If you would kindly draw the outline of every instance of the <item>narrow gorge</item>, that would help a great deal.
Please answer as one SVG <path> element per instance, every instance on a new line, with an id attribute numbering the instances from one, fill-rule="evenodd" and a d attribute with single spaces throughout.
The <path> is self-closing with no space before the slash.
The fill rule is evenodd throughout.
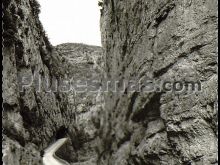
<path id="1" fill-rule="evenodd" d="M 3 107 L 2 118 L 3 132 L 2 159 L 4 165 L 43 165 L 42 157 L 46 148 L 61 138 L 68 138 L 67 142 L 56 152 L 56 156 L 72 165 L 207 165 L 217 165 L 218 143 L 217 123 L 218 119 L 217 94 L 218 89 L 217 62 L 218 9 L 217 0 L 104 0 L 96 3 L 101 7 L 100 13 L 101 17 L 100 24 L 102 43 L 102 47 L 75 43 L 64 43 L 56 46 L 52 46 L 39 19 L 40 5 L 36 0 L 3 0 L 2 4 L 3 12 L 3 58 L 2 62 L 3 68 L 2 74 L 3 82 L 2 87 Z M 124 90 L 119 92 L 109 91 L 78 91 L 70 90 L 71 83 L 63 80 L 81 81 L 96 80 L 96 87 L 105 87 L 107 80 L 117 80 L 120 88 L 124 81 L 133 80 L 138 83 L 148 79 L 160 82 L 201 82 L 201 91 L 184 92 L 160 90 L 149 92 L 140 91 L 131 89 L 128 83 Z"/>

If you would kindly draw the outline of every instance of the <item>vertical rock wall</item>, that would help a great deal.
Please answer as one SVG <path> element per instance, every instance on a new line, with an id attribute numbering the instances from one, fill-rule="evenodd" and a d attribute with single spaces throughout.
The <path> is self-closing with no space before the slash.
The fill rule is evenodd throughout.
<path id="1" fill-rule="evenodd" d="M 43 154 L 43 150 L 57 139 L 65 136 L 69 137 L 69 142 L 57 153 L 60 157 L 65 159 L 70 162 L 86 161 L 96 156 L 95 152 L 88 143 L 94 139 L 96 129 L 92 124 L 90 110 L 96 111 L 96 95 L 88 95 L 84 94 L 78 95 L 74 95 L 74 91 L 64 92 L 56 88 L 56 83 L 61 86 L 61 82 L 69 78 L 79 78 L 89 76 L 96 76 L 100 73 L 97 62 L 101 56 L 102 49 L 99 47 L 95 47 L 78 44 L 70 44 L 65 47 L 65 44 L 56 48 L 51 45 L 39 20 L 38 15 L 40 11 L 40 6 L 36 0 L 10 0 L 12 1 L 3 0 L 3 40 L 3 59 L 2 63 L 3 67 L 3 123 L 3 162 L 7 165 L 26 165 L 42 164 L 41 157 Z M 75 56 L 71 56 L 71 50 L 74 50 Z M 69 46 L 70 52 L 66 51 Z M 23 89 L 22 84 L 26 86 Z"/>
<path id="2" fill-rule="evenodd" d="M 97 133 L 99 126 L 99 114 L 102 110 L 103 100 L 102 94 L 94 89 L 98 89 L 101 84 L 101 76 L 103 72 L 102 48 L 97 46 L 90 46 L 82 44 L 75 44 L 67 43 L 56 46 L 56 50 L 63 59 L 63 66 L 65 66 L 67 80 L 71 80 L 70 82 L 72 89 L 70 92 L 67 92 L 68 98 L 68 104 L 75 113 L 74 117 L 76 130 L 76 136 L 71 138 L 72 141 L 75 147 L 75 152 L 77 155 L 77 160 L 72 161 L 77 164 L 86 164 L 95 165 L 97 158 L 97 154 L 95 149 L 97 144 L 96 141 Z M 94 81 L 93 85 L 97 86 L 97 88 L 93 88 L 94 92 L 90 91 L 91 81 Z M 62 148 L 60 156 L 62 154 L 65 158 L 66 152 L 62 152 Z M 67 144 L 64 148 L 69 146 Z"/>
<path id="3" fill-rule="evenodd" d="M 40 92 L 34 80 L 35 78 L 36 82 L 40 76 L 48 80 L 48 89 L 52 81 L 58 77 L 62 78 L 65 72 L 60 62 L 60 58 L 53 48 L 50 44 L 41 24 L 38 17 L 39 12 L 39 4 L 34 0 L 16 1 L 18 0 L 6 1 L 3 1 L 3 40 L 4 38 L 3 47 L 3 87 L 3 128 L 5 147 L 7 151 L 4 156 L 7 164 L 39 164 L 35 159 L 40 159 L 40 151 L 47 147 L 49 143 L 53 141 L 57 131 L 63 126 L 68 126 L 72 122 L 71 111 L 67 109 L 66 95 L 55 91 L 47 92 L 42 87 Z M 31 157 L 24 152 L 33 152 L 27 149 L 28 145 L 34 146 L 33 149 L 39 151 Z M 21 87 L 24 76 L 28 77 L 26 84 L 29 86 L 22 90 Z M 74 129 L 71 129 L 72 133 L 74 135 Z M 10 141 L 14 141 L 15 145 Z M 11 151 L 15 149 L 15 153 Z M 12 158 L 16 160 L 11 160 Z"/>
<path id="4" fill-rule="evenodd" d="M 143 165 L 156 164 L 154 165 L 165 164 L 217 164 L 217 82 L 217 0 L 119 0 L 105 0 L 99 5 L 102 5 L 101 18 L 102 41 L 104 52 L 104 58 L 106 73 L 106 78 L 123 81 L 132 79 L 138 81 L 148 78 L 160 81 L 166 80 L 183 82 L 192 81 L 196 82 L 201 81 L 202 87 L 202 92 L 181 93 L 161 91 L 159 92 L 127 92 L 117 93 L 111 92 L 105 95 L 105 110 L 102 115 L 103 122 L 101 123 L 99 153 L 99 164 L 120 165 L 134 164 Z"/>

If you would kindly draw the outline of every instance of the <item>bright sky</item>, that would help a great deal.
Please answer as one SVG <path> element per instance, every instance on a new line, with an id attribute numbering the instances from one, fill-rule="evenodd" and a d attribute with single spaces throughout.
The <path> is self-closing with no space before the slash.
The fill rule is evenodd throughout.
<path id="1" fill-rule="evenodd" d="M 98 0 L 38 0 L 41 6 L 40 19 L 47 33 L 51 43 L 55 46 L 55 45 L 68 42 L 75 43 L 85 43 L 85 44 L 101 46 L 101 37 L 99 24 L 100 14 L 100 10 L 98 6 Z"/>

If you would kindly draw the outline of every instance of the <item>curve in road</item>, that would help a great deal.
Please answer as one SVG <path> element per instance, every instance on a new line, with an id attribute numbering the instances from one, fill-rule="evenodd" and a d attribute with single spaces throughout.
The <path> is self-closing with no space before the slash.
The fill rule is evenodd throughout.
<path id="1" fill-rule="evenodd" d="M 44 165 L 70 165 L 69 163 L 59 158 L 55 155 L 55 153 L 60 147 L 66 143 L 68 139 L 67 138 L 63 138 L 58 140 L 57 141 L 47 148 L 44 153 L 43 160 Z"/>

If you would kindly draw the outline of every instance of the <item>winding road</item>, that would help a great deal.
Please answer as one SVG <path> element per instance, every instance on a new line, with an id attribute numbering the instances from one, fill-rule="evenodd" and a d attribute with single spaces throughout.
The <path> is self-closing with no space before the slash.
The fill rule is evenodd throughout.
<path id="1" fill-rule="evenodd" d="M 63 138 L 58 140 L 57 141 L 46 149 L 44 153 L 43 160 L 44 165 L 70 165 L 69 163 L 59 158 L 55 155 L 55 153 L 62 145 L 66 143 L 68 139 L 67 138 Z"/>

